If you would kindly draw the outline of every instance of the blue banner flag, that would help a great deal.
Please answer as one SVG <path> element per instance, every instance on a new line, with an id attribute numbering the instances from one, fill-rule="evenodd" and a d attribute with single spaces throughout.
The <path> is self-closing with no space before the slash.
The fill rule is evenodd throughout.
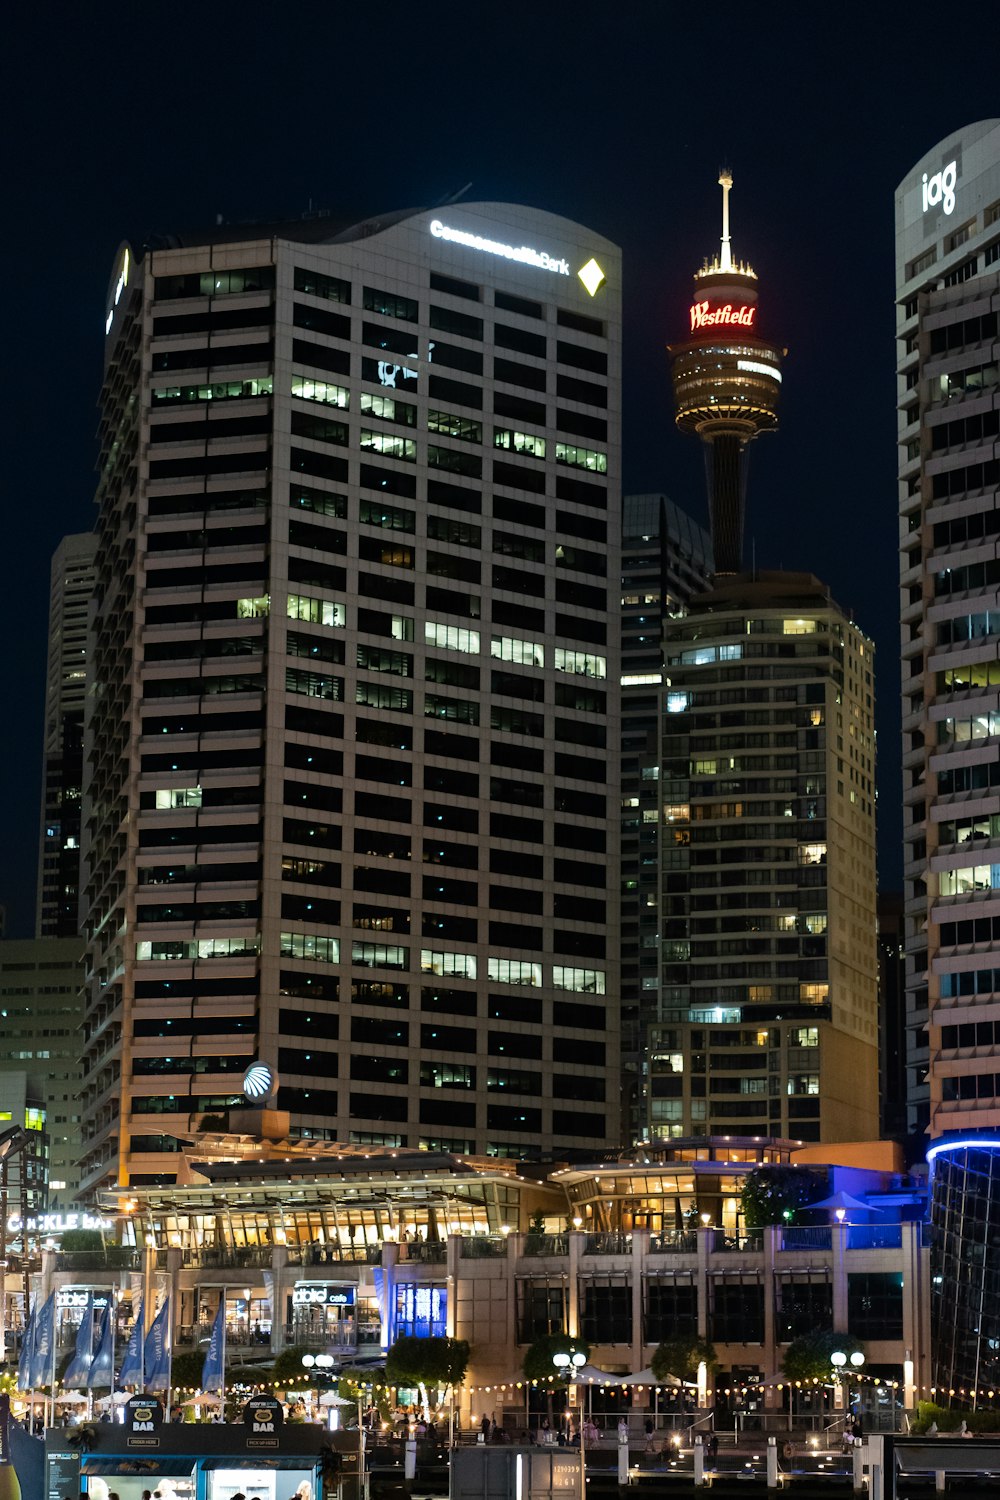
<path id="1" fill-rule="evenodd" d="M 31 1387 L 36 1388 L 51 1384 L 53 1377 L 53 1368 L 55 1360 L 55 1295 L 53 1291 L 44 1304 L 36 1320 L 33 1356 L 31 1371 Z"/>
<path id="2" fill-rule="evenodd" d="M 169 1389 L 171 1360 L 170 1335 L 170 1298 L 166 1297 L 146 1337 L 144 1348 L 144 1391 L 151 1392 Z"/>
<path id="3" fill-rule="evenodd" d="M 112 1295 L 104 1309 L 96 1349 L 87 1374 L 86 1384 L 89 1389 L 95 1386 L 113 1386 L 114 1299 Z"/>
<path id="4" fill-rule="evenodd" d="M 66 1389 L 83 1387 L 87 1383 L 93 1355 L 93 1327 L 94 1299 L 92 1291 L 88 1296 L 78 1331 L 74 1354 L 62 1378 L 62 1384 Z"/>
<path id="5" fill-rule="evenodd" d="M 225 1297 L 223 1293 L 213 1327 L 203 1366 L 201 1386 L 205 1392 L 224 1392 L 226 1340 L 225 1319 Z"/>
<path id="6" fill-rule="evenodd" d="M 118 1382 L 121 1387 L 130 1386 L 141 1387 L 143 1379 L 143 1367 L 142 1348 L 144 1317 L 144 1303 L 141 1299 L 134 1319 L 121 1368 Z"/>
<path id="7" fill-rule="evenodd" d="M 31 1383 L 33 1371 L 36 1314 L 34 1303 L 31 1304 L 21 1343 L 18 1362 L 17 1388 L 22 1391 L 28 1391 L 32 1389 Z"/>

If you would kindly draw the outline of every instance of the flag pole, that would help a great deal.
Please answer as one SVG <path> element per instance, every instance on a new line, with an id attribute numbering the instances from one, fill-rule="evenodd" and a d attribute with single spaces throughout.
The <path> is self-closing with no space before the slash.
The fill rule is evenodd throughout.
<path id="1" fill-rule="evenodd" d="M 226 1360 L 227 1349 L 226 1324 L 226 1289 L 224 1285 L 222 1289 L 221 1312 L 221 1368 L 220 1391 L 220 1410 L 219 1415 L 220 1423 L 224 1423 L 225 1419 Z"/>

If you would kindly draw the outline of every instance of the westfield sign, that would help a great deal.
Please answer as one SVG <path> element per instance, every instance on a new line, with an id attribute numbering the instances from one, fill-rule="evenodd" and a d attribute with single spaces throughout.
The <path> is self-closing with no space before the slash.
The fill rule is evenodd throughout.
<path id="1" fill-rule="evenodd" d="M 719 326 L 738 326 L 751 329 L 755 321 L 756 306 L 749 305 L 737 306 L 730 304 L 711 309 L 708 300 L 692 304 L 690 309 L 691 331 Z"/>

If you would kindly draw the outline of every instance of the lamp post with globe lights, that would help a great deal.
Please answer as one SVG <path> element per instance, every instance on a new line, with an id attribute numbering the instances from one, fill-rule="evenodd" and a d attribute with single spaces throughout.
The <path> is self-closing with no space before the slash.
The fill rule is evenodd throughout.
<path id="1" fill-rule="evenodd" d="M 842 1391 L 842 1399 L 846 1420 L 850 1420 L 851 1405 L 849 1364 L 858 1374 L 865 1361 L 865 1354 L 859 1350 L 854 1350 L 849 1356 L 841 1350 L 834 1350 L 830 1356 L 831 1362 L 834 1367 L 835 1376 Z"/>
<path id="2" fill-rule="evenodd" d="M 586 1362 L 586 1355 L 581 1351 L 575 1350 L 571 1352 L 559 1351 L 553 1354 L 552 1359 L 558 1373 L 567 1378 L 570 1384 L 577 1384 L 576 1380 Z M 581 1395 L 579 1415 L 580 1500 L 586 1500 L 585 1437 L 585 1414 Z"/>

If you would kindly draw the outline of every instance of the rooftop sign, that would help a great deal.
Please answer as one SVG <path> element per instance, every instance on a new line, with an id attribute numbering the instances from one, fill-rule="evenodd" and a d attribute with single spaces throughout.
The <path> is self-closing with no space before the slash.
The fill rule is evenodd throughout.
<path id="1" fill-rule="evenodd" d="M 940 204 L 945 215 L 950 215 L 954 211 L 956 199 L 955 192 L 957 180 L 957 160 L 952 160 L 940 171 L 929 178 L 926 172 L 922 175 L 922 211 L 925 213 Z"/>
<path id="2" fill-rule="evenodd" d="M 445 225 L 440 219 L 433 219 L 430 225 L 430 232 L 433 237 L 462 245 L 468 248 L 498 256 L 566 276 L 570 274 L 569 264 L 567 260 L 524 245 L 519 247 Z"/>
<path id="3" fill-rule="evenodd" d="M 753 328 L 757 307 L 753 305 L 735 306 L 729 303 L 711 310 L 709 301 L 705 300 L 692 305 L 690 309 L 691 331 L 718 326 L 740 326 L 746 328 Z"/>

